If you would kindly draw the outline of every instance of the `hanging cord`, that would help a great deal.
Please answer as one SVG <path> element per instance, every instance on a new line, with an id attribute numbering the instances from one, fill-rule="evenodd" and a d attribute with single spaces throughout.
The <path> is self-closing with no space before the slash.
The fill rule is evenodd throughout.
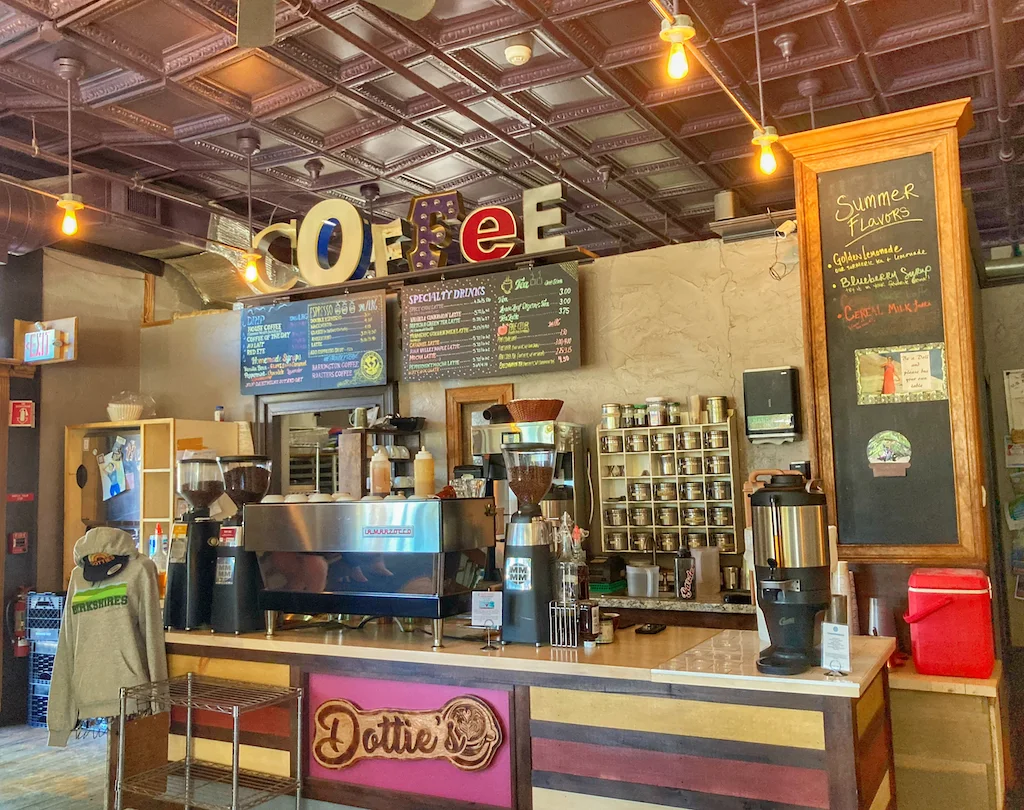
<path id="1" fill-rule="evenodd" d="M 67 78 L 67 145 L 68 167 L 68 193 L 73 193 L 72 140 L 72 83 L 71 78 Z"/>
<path id="2" fill-rule="evenodd" d="M 33 157 L 38 157 L 40 153 L 40 149 L 38 143 L 36 131 L 36 122 L 34 114 L 31 118 L 32 132 L 32 137 L 31 144 Z"/>
<path id="3" fill-rule="evenodd" d="M 253 218 L 252 213 L 252 188 L 251 165 L 251 152 L 247 154 L 247 186 L 248 220 L 248 243 L 246 246 L 246 251 L 251 253 L 251 243 L 253 234 L 252 223 Z"/>
<path id="4" fill-rule="evenodd" d="M 814 95 L 811 95 L 808 97 L 809 101 L 810 120 L 811 126 L 811 130 L 816 129 L 815 117 L 814 100 Z"/>
<path id="5" fill-rule="evenodd" d="M 774 239 L 774 258 L 772 263 L 769 267 L 769 273 L 775 281 L 781 281 L 791 273 L 793 268 L 783 262 L 779 258 L 779 243 L 784 240 L 776 235 Z M 772 214 L 770 207 L 765 210 L 773 228 L 777 228 L 777 224 Z"/>
<path id="6" fill-rule="evenodd" d="M 759 30 L 757 3 L 752 3 L 756 61 L 757 71 L 760 114 L 761 126 L 762 132 L 765 127 L 765 112 L 763 92 Z"/>

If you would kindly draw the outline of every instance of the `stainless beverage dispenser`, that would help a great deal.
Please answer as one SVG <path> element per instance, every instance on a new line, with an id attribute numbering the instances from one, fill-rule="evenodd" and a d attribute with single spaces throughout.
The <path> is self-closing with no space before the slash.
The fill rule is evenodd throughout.
<path id="1" fill-rule="evenodd" d="M 751 505 L 755 571 L 758 601 L 764 613 L 771 643 L 757 663 L 758 670 L 767 674 L 792 675 L 802 673 L 816 664 L 815 643 L 822 615 L 830 602 L 830 566 L 825 495 L 798 473 L 772 475 L 765 486 L 751 494 Z"/>

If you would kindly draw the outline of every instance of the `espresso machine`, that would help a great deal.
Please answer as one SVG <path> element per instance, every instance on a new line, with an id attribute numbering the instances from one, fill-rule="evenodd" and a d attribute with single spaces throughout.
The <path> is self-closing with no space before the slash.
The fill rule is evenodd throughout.
<path id="1" fill-rule="evenodd" d="M 799 473 L 772 474 L 766 484 L 751 495 L 751 507 L 755 572 L 758 602 L 763 611 L 771 643 L 756 663 L 761 673 L 779 675 L 795 675 L 808 670 L 821 659 L 815 651 L 822 618 L 830 603 L 830 564 L 825 495 Z"/>
<path id="2" fill-rule="evenodd" d="M 167 582 L 164 609 L 164 624 L 167 629 L 190 630 L 199 628 L 210 623 L 216 552 L 221 523 L 210 518 L 210 506 L 224 493 L 224 485 L 219 466 L 214 459 L 193 458 L 180 460 L 177 465 L 178 492 L 190 508 L 172 526 L 168 558 Z"/>
<path id="3" fill-rule="evenodd" d="M 507 527 L 502 608 L 502 643 L 516 642 L 531 643 L 540 646 L 548 643 L 550 638 L 549 604 L 553 597 L 551 550 L 552 546 L 553 524 L 545 518 L 540 504 L 550 488 L 553 480 L 557 454 L 556 445 L 528 442 L 513 442 L 502 447 L 509 486 L 517 499 L 518 509 L 512 516 Z"/>
<path id="4" fill-rule="evenodd" d="M 214 632 L 235 634 L 256 632 L 265 629 L 264 615 L 257 602 L 262 582 L 256 553 L 245 550 L 243 543 L 244 507 L 248 504 L 259 503 L 268 492 L 271 481 L 271 460 L 268 456 L 245 455 L 241 456 L 225 456 L 217 459 L 223 479 L 225 492 L 238 508 L 236 514 L 222 523 L 216 550 L 215 574 L 212 592 L 211 626 Z"/>

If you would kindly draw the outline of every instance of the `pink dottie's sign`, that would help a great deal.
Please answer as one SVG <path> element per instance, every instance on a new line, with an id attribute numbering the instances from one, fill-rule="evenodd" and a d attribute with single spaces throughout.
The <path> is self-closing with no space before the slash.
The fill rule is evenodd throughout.
<path id="1" fill-rule="evenodd" d="M 472 802 L 511 807 L 512 797 L 510 757 L 506 731 L 509 727 L 509 696 L 507 692 L 311 674 L 309 686 L 311 742 L 309 772 L 313 778 Z"/>

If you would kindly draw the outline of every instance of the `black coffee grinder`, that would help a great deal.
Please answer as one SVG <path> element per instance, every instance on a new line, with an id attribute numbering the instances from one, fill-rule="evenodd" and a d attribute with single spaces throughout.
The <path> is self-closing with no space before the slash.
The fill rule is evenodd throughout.
<path id="1" fill-rule="evenodd" d="M 256 554 L 245 550 L 243 542 L 244 505 L 260 502 L 269 490 L 271 479 L 271 459 L 265 456 L 246 455 L 219 457 L 218 462 L 223 477 L 225 492 L 237 506 L 237 513 L 222 524 L 216 551 L 216 572 L 213 587 L 213 599 L 211 625 L 214 632 L 240 634 L 265 630 L 264 615 L 258 605 L 258 596 L 262 583 Z"/>
<path id="2" fill-rule="evenodd" d="M 167 629 L 184 630 L 198 629 L 210 623 L 212 594 L 216 553 L 215 549 L 221 526 L 221 522 L 210 518 L 210 506 L 224 493 L 224 485 L 218 464 L 214 459 L 193 458 L 180 460 L 177 465 L 178 491 L 190 508 L 172 526 L 168 558 L 167 582 L 164 610 L 164 624 Z"/>
<path id="3" fill-rule="evenodd" d="M 771 643 L 757 662 L 757 669 L 765 674 L 792 675 L 802 673 L 821 661 L 815 650 L 820 633 L 820 622 L 830 603 L 830 566 L 825 495 L 799 473 L 772 475 L 769 481 L 751 495 L 751 506 L 757 600 L 764 614 Z"/>

